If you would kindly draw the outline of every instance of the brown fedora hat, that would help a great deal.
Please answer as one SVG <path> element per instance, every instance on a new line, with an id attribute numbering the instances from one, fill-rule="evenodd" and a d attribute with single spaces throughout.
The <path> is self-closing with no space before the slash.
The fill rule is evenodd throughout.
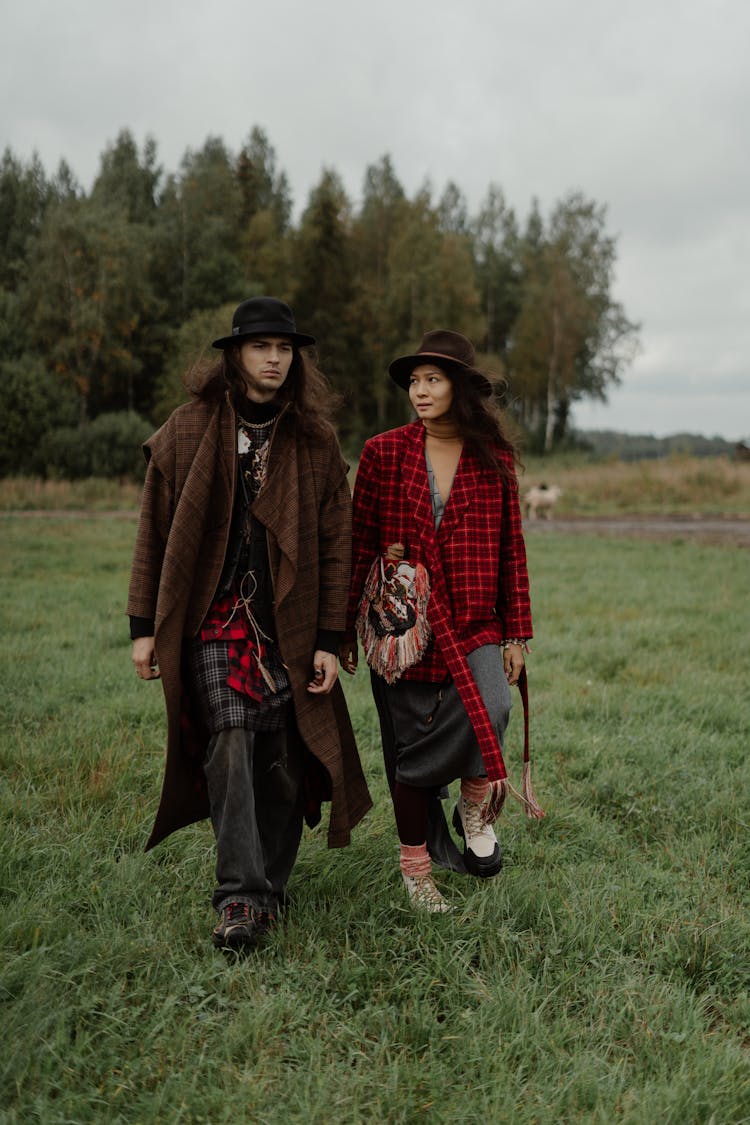
<path id="1" fill-rule="evenodd" d="M 243 339 L 254 336 L 263 335 L 289 337 L 297 347 L 315 344 L 315 337 L 297 332 L 293 312 L 289 306 L 276 298 L 262 296 L 249 299 L 239 305 L 233 314 L 231 335 L 214 341 L 212 347 L 219 349 L 224 349 L 241 343 Z"/>
<path id="2" fill-rule="evenodd" d="M 459 333 L 447 330 L 437 329 L 425 333 L 417 352 L 413 354 L 399 357 L 389 365 L 389 375 L 402 388 L 408 390 L 410 377 L 415 367 L 432 360 L 437 366 L 465 376 L 474 382 L 483 396 L 490 397 L 493 389 L 490 380 L 475 368 L 475 349 L 470 340 Z"/>

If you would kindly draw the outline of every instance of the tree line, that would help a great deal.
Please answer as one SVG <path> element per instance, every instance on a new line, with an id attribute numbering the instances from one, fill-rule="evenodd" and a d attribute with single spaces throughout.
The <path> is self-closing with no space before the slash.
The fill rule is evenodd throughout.
<path id="1" fill-rule="evenodd" d="M 426 328 L 450 327 L 473 338 L 483 367 L 507 379 L 505 400 L 532 448 L 549 451 L 567 440 L 571 404 L 584 397 L 603 399 L 633 355 L 638 331 L 612 293 L 617 243 L 607 231 L 605 208 L 576 191 L 562 198 L 545 217 L 536 202 L 522 222 L 493 183 L 473 215 L 459 186 L 451 181 L 437 197 L 428 183 L 408 198 L 387 155 L 365 169 L 360 202 L 352 204 L 335 169 L 324 169 L 297 221 L 293 221 L 291 188 L 265 132 L 254 127 L 236 155 L 217 136 L 186 152 L 176 173 L 163 171 L 153 138 L 139 147 L 127 129 L 104 151 L 92 189 L 83 191 L 66 161 L 49 177 L 36 156 L 26 163 L 6 148 L 0 164 L 0 391 L 5 427 L 0 473 L 40 468 L 28 443 L 52 450 L 64 429 L 70 449 L 82 443 L 75 432 L 105 418 L 127 448 L 132 429 L 121 415 L 157 425 L 185 396 L 181 377 L 214 337 L 225 334 L 235 305 L 245 297 L 268 292 L 292 304 L 299 324 L 318 338 L 319 364 L 346 403 L 339 422 L 345 447 L 356 453 L 366 436 L 406 421 L 408 404 L 384 374 L 390 359 L 415 347 Z"/>

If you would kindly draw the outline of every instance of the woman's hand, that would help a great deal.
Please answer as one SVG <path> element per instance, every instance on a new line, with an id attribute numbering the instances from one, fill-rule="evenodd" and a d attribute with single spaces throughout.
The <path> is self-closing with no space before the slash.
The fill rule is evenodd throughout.
<path id="1" fill-rule="evenodd" d="M 133 640 L 132 653 L 132 659 L 137 675 L 144 680 L 160 678 L 160 672 L 156 660 L 154 644 L 154 637 L 140 637 Z"/>
<path id="2" fill-rule="evenodd" d="M 314 677 L 307 687 L 308 692 L 315 694 L 326 694 L 330 692 L 338 677 L 337 661 L 334 654 L 319 650 L 314 653 L 313 660 Z"/>
<path id="3" fill-rule="evenodd" d="M 524 649 L 522 645 L 518 644 L 507 644 L 503 650 L 503 661 L 505 673 L 510 686 L 515 686 L 518 682 L 520 675 L 525 663 Z"/>
<path id="4" fill-rule="evenodd" d="M 357 643 L 356 640 L 352 642 L 345 642 L 339 646 L 339 659 L 342 667 L 348 674 L 352 675 L 356 672 L 358 664 L 358 654 Z"/>

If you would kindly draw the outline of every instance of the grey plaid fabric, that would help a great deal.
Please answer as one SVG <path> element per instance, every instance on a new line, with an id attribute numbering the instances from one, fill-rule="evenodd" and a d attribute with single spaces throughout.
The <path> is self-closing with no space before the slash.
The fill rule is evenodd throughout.
<path id="1" fill-rule="evenodd" d="M 291 698 L 288 680 L 281 667 L 278 677 L 273 666 L 268 669 L 277 683 L 285 682 L 276 695 L 268 697 L 269 705 L 261 706 L 248 697 L 229 686 L 226 681 L 229 673 L 228 641 L 214 641 L 204 642 L 199 640 L 187 644 L 186 660 L 190 686 L 210 734 L 232 728 L 259 731 L 273 731 L 281 729 L 286 723 L 287 705 Z"/>

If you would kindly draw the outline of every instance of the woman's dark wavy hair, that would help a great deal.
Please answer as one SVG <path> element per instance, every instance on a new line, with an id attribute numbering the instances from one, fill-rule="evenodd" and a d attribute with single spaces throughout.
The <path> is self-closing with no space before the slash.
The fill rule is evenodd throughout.
<path id="1" fill-rule="evenodd" d="M 517 479 L 514 469 L 504 460 L 497 458 L 495 451 L 497 445 L 510 452 L 515 466 L 523 468 L 520 453 L 518 432 L 495 397 L 508 387 L 505 381 L 493 380 L 493 397 L 486 397 L 480 390 L 481 384 L 473 379 L 472 375 L 483 375 L 474 369 L 454 368 L 447 364 L 443 368 L 453 386 L 453 396 L 450 413 L 460 435 L 476 454 L 484 466 L 495 471 L 503 478 L 515 484 Z"/>
<path id="2" fill-rule="evenodd" d="M 286 380 L 277 393 L 276 398 L 282 405 L 289 404 L 289 411 L 296 419 L 299 431 L 310 436 L 319 436 L 333 428 L 333 417 L 340 404 L 340 397 L 331 388 L 327 379 L 308 355 L 294 347 L 292 360 Z M 243 395 L 245 391 L 244 373 L 240 360 L 240 344 L 223 349 L 221 356 L 210 363 L 196 366 L 186 376 L 185 385 L 194 397 L 203 401 L 215 401 L 222 397 L 228 389 L 235 395 Z"/>

